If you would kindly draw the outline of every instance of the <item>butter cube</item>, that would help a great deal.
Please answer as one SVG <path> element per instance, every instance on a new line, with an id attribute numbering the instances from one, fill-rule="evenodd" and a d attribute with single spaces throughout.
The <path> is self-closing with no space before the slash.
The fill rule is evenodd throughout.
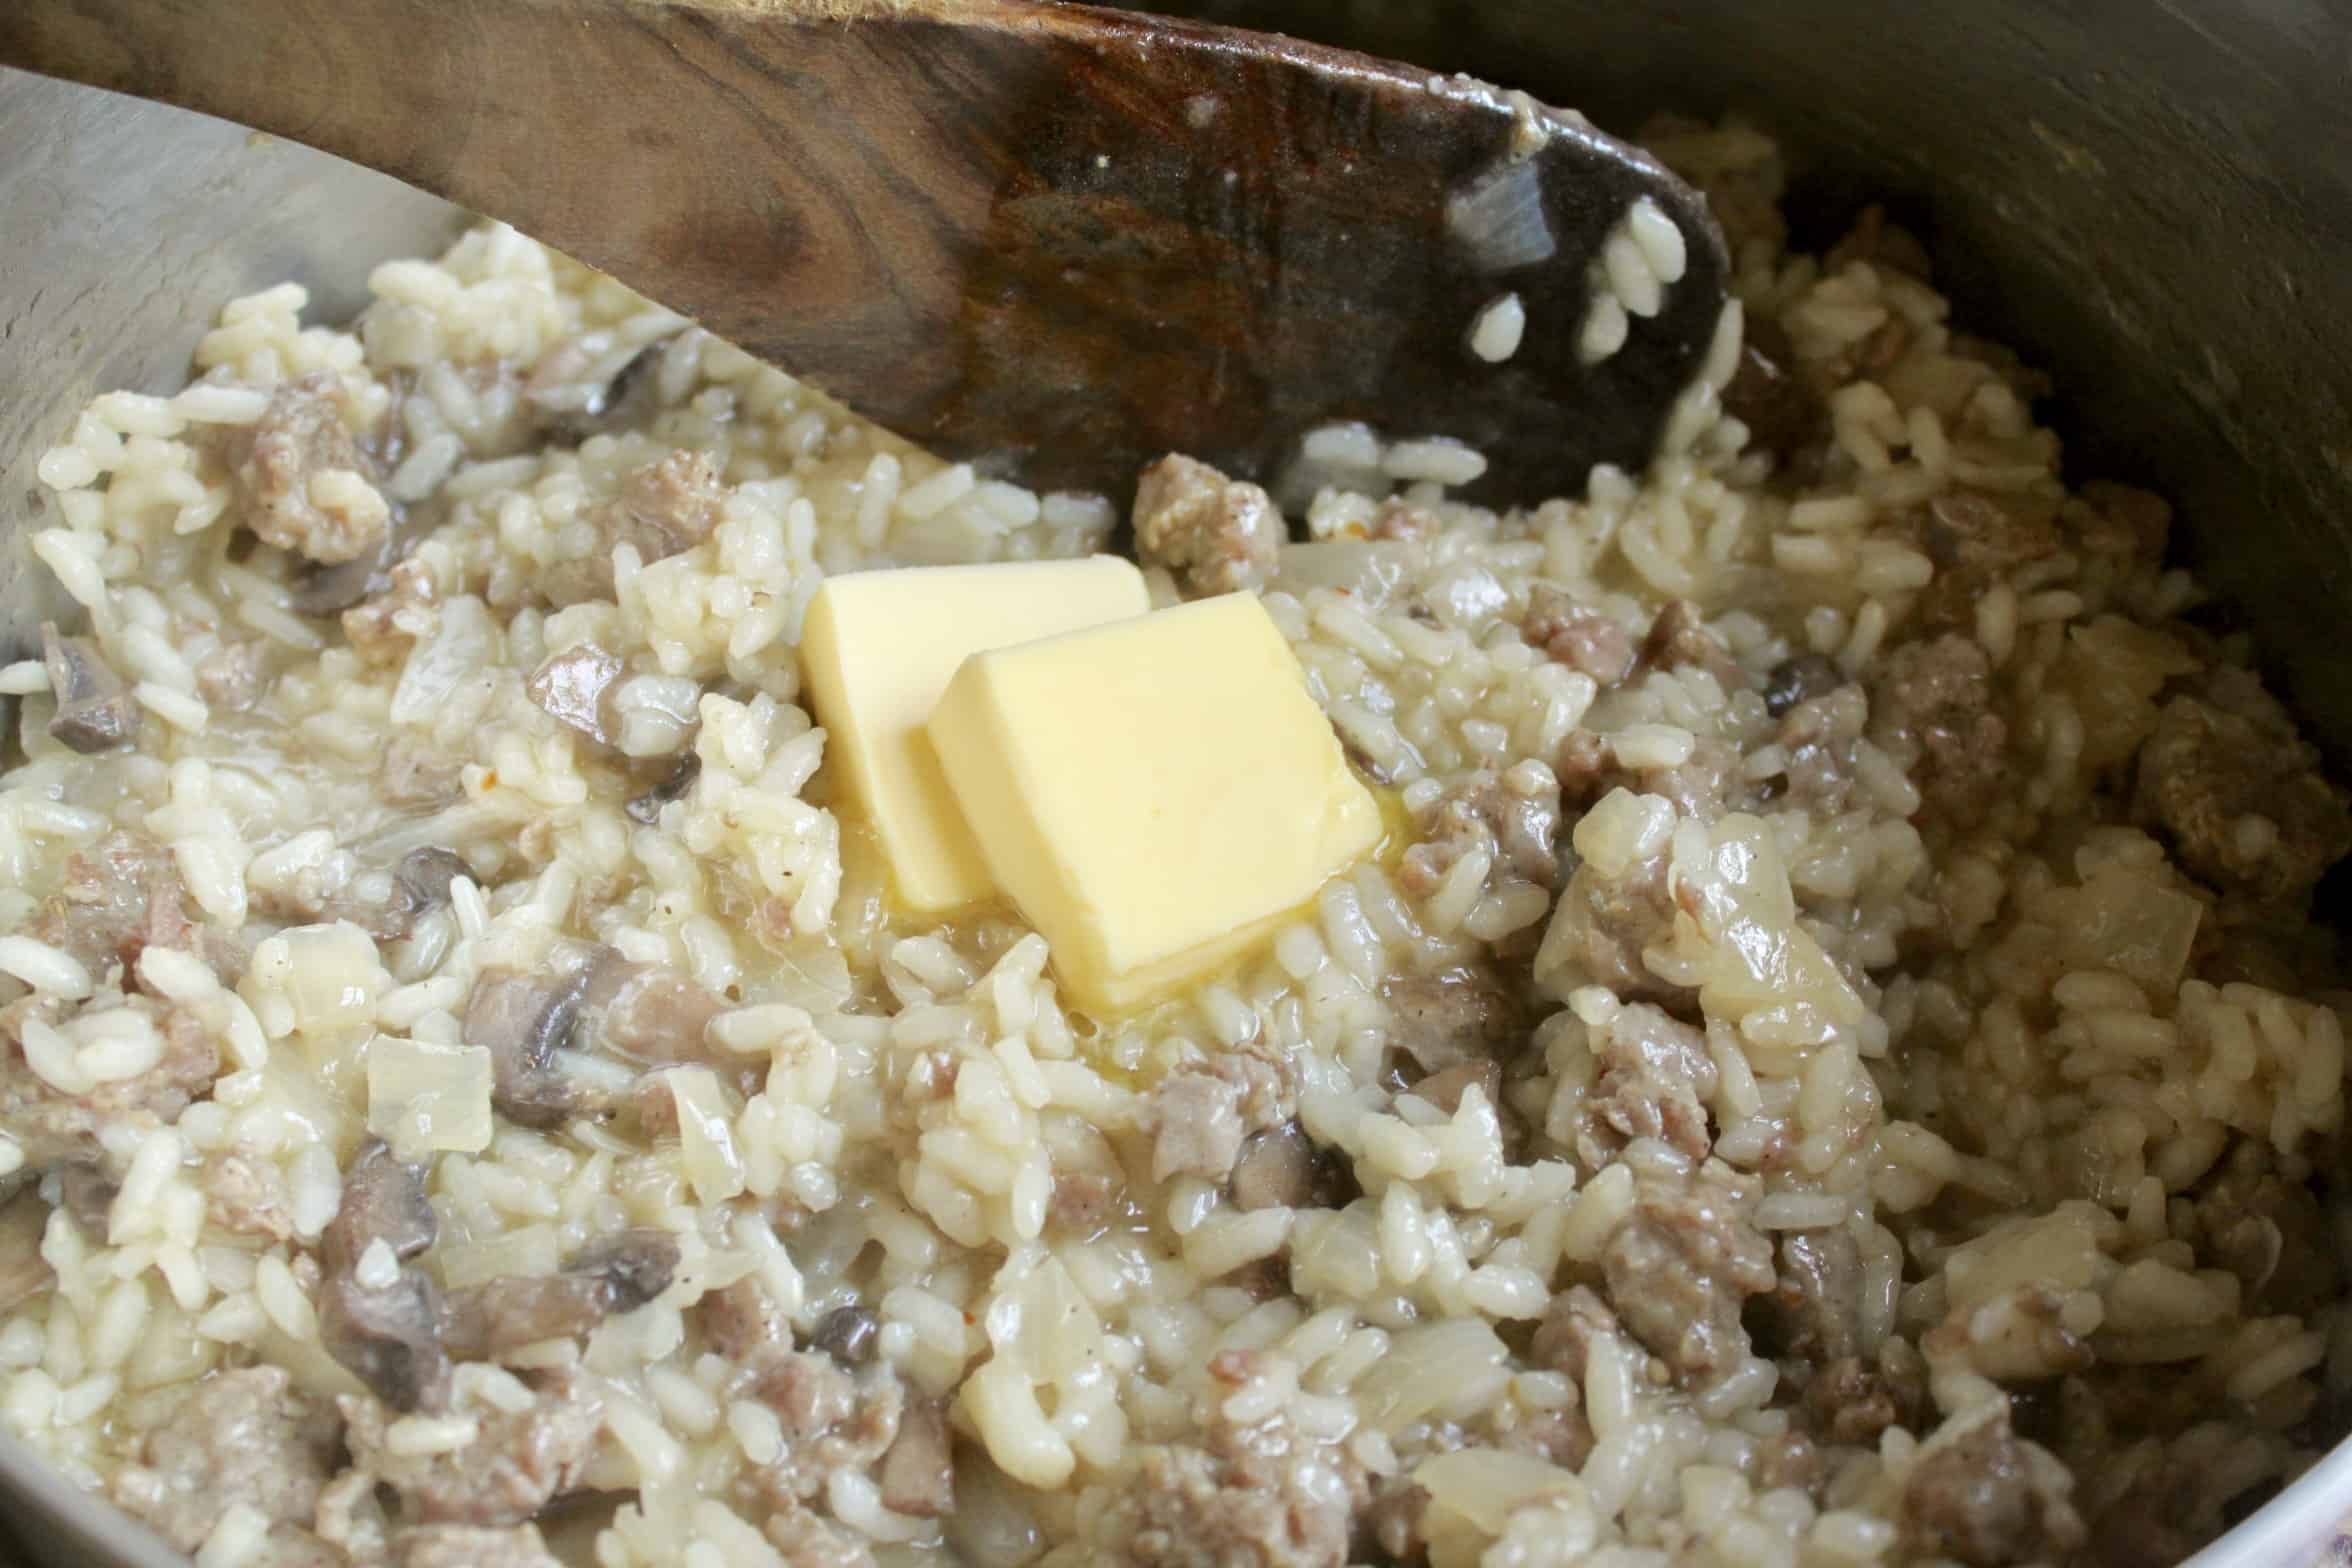
<path id="1" fill-rule="evenodd" d="M 1261 602 L 1239 593 L 1178 606 L 1146 616 L 972 656 L 951 681 L 928 725 L 947 776 L 995 880 L 1048 941 L 1061 981 L 1082 1004 L 1107 1012 L 1127 1010 L 1229 958 L 1262 937 L 1333 874 L 1372 849 L 1383 830 L 1376 802 L 1349 770 L 1328 720 L 1307 691 L 1302 670 Z"/>
<path id="2" fill-rule="evenodd" d="M 805 619 L 801 653 L 817 715 L 828 731 L 828 758 L 839 766 L 849 800 L 875 831 L 900 901 L 915 912 L 942 912 L 987 897 L 995 890 L 923 730 L 928 716 L 955 670 L 973 653 L 1143 614 L 1150 606 L 1140 570 L 1115 556 L 1090 559 L 882 570 L 828 578 L 815 593 Z"/>

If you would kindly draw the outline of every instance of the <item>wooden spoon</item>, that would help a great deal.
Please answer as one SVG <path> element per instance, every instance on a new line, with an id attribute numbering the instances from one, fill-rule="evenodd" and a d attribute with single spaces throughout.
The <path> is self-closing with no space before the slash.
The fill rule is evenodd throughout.
<path id="1" fill-rule="evenodd" d="M 3 0 L 0 62 L 220 115 L 372 166 L 520 228 L 630 284 L 913 440 L 1040 486 L 1126 494 L 1141 463 L 1180 449 L 1239 474 L 1268 477 L 1318 423 L 1361 418 L 1392 438 L 1451 436 L 1491 455 L 1482 493 L 1516 500 L 1579 490 L 1595 461 L 1640 466 L 1705 354 L 1724 298 L 1724 245 L 1700 198 L 1645 154 L 1520 95 L 1274 36 L 1073 5 L 986 0 Z M 1680 233 L 1684 273 L 1614 354 L 1589 365 L 1579 347 L 1611 233 L 1643 197 Z M 1490 364 L 1468 347 L 1480 311 L 1516 292 L 1527 324 L 1515 355 Z"/>

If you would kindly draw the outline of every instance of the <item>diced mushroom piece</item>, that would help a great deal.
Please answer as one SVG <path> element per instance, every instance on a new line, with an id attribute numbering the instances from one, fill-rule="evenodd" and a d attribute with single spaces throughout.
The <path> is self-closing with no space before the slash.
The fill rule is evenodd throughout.
<path id="1" fill-rule="evenodd" d="M 394 576 L 415 539 L 417 530 L 405 525 L 405 519 L 396 517 L 376 547 L 347 560 L 335 562 L 312 561 L 295 574 L 291 587 L 291 607 L 303 615 L 325 615 L 351 611 L 365 600 L 386 595 L 395 588 Z M 425 584 L 431 585 L 430 573 L 425 574 Z"/>
<path id="2" fill-rule="evenodd" d="M 847 1305 L 830 1311 L 819 1323 L 811 1338 L 812 1348 L 825 1352 L 846 1368 L 862 1366 L 873 1359 L 880 1327 L 879 1319 L 871 1310 L 861 1305 Z"/>
<path id="3" fill-rule="evenodd" d="M 279 386 L 251 434 L 251 444 L 236 473 L 249 501 L 246 521 L 263 540 L 317 562 L 342 563 L 368 556 L 382 543 L 391 526 L 391 507 L 373 483 L 373 465 L 345 425 L 334 373 L 321 371 Z"/>
<path id="4" fill-rule="evenodd" d="M 53 1171 L 57 1184 L 58 1204 L 93 1241 L 103 1242 L 108 1236 L 110 1209 L 121 1188 L 97 1158 L 76 1158 L 58 1162 Z"/>
<path id="5" fill-rule="evenodd" d="M 1317 1150 L 1296 1121 L 1249 1135 L 1233 1168 L 1230 1189 L 1235 1206 L 1244 1212 L 1277 1207 L 1296 1207 L 1308 1201 L 1317 1175 Z"/>
<path id="6" fill-rule="evenodd" d="M 582 1103 L 580 1088 L 563 1072 L 556 1055 L 569 1043 L 578 1022 L 589 976 L 585 969 L 560 979 L 493 968 L 478 977 L 460 1030 L 463 1042 L 490 1050 L 494 1069 L 493 1108 L 513 1121 L 530 1127 L 554 1127 L 578 1112 Z"/>
<path id="7" fill-rule="evenodd" d="M 57 708 L 48 728 L 51 735 L 72 750 L 86 755 L 104 752 L 128 743 L 137 733 L 140 714 L 127 682 L 106 662 L 93 640 L 60 635 L 54 625 L 46 622 L 41 628 L 44 664 Z"/>
<path id="8" fill-rule="evenodd" d="M 613 689 L 626 670 L 623 660 L 593 643 L 578 645 L 547 658 L 529 678 L 525 688 L 532 701 L 560 723 L 602 745 L 611 745 L 618 733 L 618 723 L 611 707 Z"/>
<path id="9" fill-rule="evenodd" d="M 2309 1185 L 2283 1177 L 2276 1168 L 2275 1151 L 2265 1139 L 2242 1140 L 2219 1159 L 2192 1197 L 2201 1254 L 2240 1277 L 2248 1312 L 2305 1316 L 2344 1296 L 2343 1263 L 2331 1240 L 2331 1213 Z"/>
<path id="10" fill-rule="evenodd" d="M 1816 652 L 1791 657 L 1775 667 L 1768 675 L 1763 694 L 1768 714 L 1779 719 L 1807 701 L 1826 695 L 1847 683 L 1845 675 L 1833 661 Z"/>
<path id="11" fill-rule="evenodd" d="M 934 1401 L 913 1397 L 905 1406 L 895 1441 L 882 1460 L 878 1479 L 883 1506 L 896 1513 L 924 1518 L 947 1518 L 955 1507 L 954 1471 L 947 1428 L 941 1407 Z"/>
<path id="12" fill-rule="evenodd" d="M 1820 439 L 1828 427 L 1827 401 L 1797 371 L 1793 344 L 1771 316 L 1755 311 L 1745 319 L 1741 352 L 1734 376 L 1721 395 L 1724 410 L 1747 426 L 1754 444 L 1784 460 Z"/>
<path id="13" fill-rule="evenodd" d="M 582 1337 L 609 1316 L 609 1293 L 600 1278 L 567 1274 L 547 1276 L 498 1278 L 453 1292 L 449 1298 L 446 1342 L 451 1355 L 460 1360 L 482 1360 L 545 1341 Z"/>
<path id="14" fill-rule="evenodd" d="M 681 1254 L 675 1237 L 659 1230 L 635 1229 L 606 1238 L 577 1253 L 556 1276 L 501 1278 L 455 1292 L 449 1298 L 447 1344 L 458 1359 L 481 1359 L 542 1341 L 584 1335 L 608 1317 L 637 1309 L 668 1288 Z"/>
<path id="15" fill-rule="evenodd" d="M 621 1232 L 586 1246 L 565 1264 L 565 1273 L 598 1281 L 606 1293 L 610 1312 L 621 1313 L 643 1306 L 669 1288 L 682 1255 L 678 1240 L 668 1232 L 639 1227 Z"/>
<path id="16" fill-rule="evenodd" d="M 422 914 L 445 907 L 450 901 L 452 884 L 459 877 L 473 876 L 471 865 L 453 851 L 437 847 L 425 847 L 411 851 L 402 857 L 395 870 L 395 883 L 411 915 Z"/>
<path id="17" fill-rule="evenodd" d="M 1139 477 L 1133 516 L 1138 552 L 1145 564 L 1168 568 L 1187 599 L 1261 587 L 1273 572 L 1286 531 L 1281 515 L 1266 492 L 1255 484 L 1232 480 L 1215 468 L 1182 454 L 1171 454 L 1148 466 Z"/>
<path id="18" fill-rule="evenodd" d="M 357 1276 L 370 1249 L 383 1247 L 397 1265 L 430 1248 L 439 1225 L 428 1198 L 421 1168 L 398 1161 L 382 1142 L 369 1142 L 356 1156 L 344 1181 L 340 1206 L 321 1238 L 321 1257 L 328 1271 L 319 1298 L 321 1337 L 330 1354 L 391 1406 L 404 1410 L 441 1408 L 448 1398 L 450 1367 L 442 1340 L 443 1308 L 437 1287 L 419 1270 L 402 1269 L 389 1281 L 363 1284 Z"/>
<path id="19" fill-rule="evenodd" d="M 385 1143 L 371 1140 L 356 1154 L 343 1181 L 340 1206 L 321 1237 L 322 1260 L 332 1273 L 349 1273 L 372 1242 L 383 1242 L 397 1262 L 405 1262 L 431 1247 L 438 1234 L 438 1217 L 428 1198 L 422 1167 L 399 1161 Z"/>
<path id="20" fill-rule="evenodd" d="M 662 779 L 642 794 L 631 798 L 623 808 L 630 819 L 643 825 L 651 825 L 659 819 L 662 809 L 672 802 L 684 798 L 702 771 L 700 754 L 690 750 L 682 753 Z"/>
<path id="21" fill-rule="evenodd" d="M 2066 544 L 2060 525 L 2060 503 L 2053 498 L 2031 494 L 2000 494 L 1958 489 L 1942 493 L 1898 518 L 1896 536 L 1912 544 L 1933 563 L 1933 579 L 1917 601 L 1916 620 L 1922 628 L 1974 631 L 1977 603 L 1994 584 L 2021 566 L 2053 556 Z M 2079 515 L 2097 516 L 2088 506 Z"/>
<path id="22" fill-rule="evenodd" d="M 447 1406 L 451 1383 L 451 1361 L 443 1339 L 444 1309 L 437 1288 L 418 1270 L 404 1270 L 391 1284 L 368 1287 L 349 1274 L 332 1274 L 322 1285 L 319 1306 L 320 1333 L 329 1353 L 389 1406 L 400 1411 L 439 1410 Z"/>
<path id="23" fill-rule="evenodd" d="M 604 381 L 589 378 L 602 356 L 579 338 L 565 339 L 540 357 L 525 380 L 524 398 L 544 432 L 552 439 L 578 443 L 602 433 L 624 429 L 641 422 L 654 411 L 659 361 L 672 339 L 665 338 L 639 349 Z"/>

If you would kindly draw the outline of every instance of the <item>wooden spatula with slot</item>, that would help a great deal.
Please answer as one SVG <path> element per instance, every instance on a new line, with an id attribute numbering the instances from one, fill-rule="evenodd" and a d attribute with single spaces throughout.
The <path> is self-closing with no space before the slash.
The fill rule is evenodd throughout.
<path id="1" fill-rule="evenodd" d="M 1362 418 L 1390 437 L 1452 437 L 1490 454 L 1483 494 L 1514 500 L 1579 489 L 1594 461 L 1639 465 L 1706 354 L 1724 297 L 1724 246 L 1699 197 L 1641 152 L 1514 94 L 1288 39 L 1110 10 L 1018 0 L 796 3 L 792 0 L 10 0 L 0 7 L 0 62 L 205 111 L 366 163 L 522 229 L 610 273 L 917 441 L 1039 486 L 1127 493 L 1138 465 L 1174 449 L 1262 478 L 1319 422 Z M 1494 363 L 1472 346 L 1481 313 L 1510 294 L 1525 320 L 1515 352 Z M 1507 305 L 1477 346 L 1507 346 Z"/>

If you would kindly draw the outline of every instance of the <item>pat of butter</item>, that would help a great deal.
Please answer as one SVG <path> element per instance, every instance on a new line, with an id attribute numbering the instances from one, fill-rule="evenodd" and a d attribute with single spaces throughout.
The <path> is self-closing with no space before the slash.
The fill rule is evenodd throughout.
<path id="1" fill-rule="evenodd" d="M 993 877 L 1049 942 L 1062 983 L 1087 1007 L 1125 1011 L 1235 955 L 1375 844 L 1383 831 L 1376 801 L 1348 769 L 1338 741 L 1281 634 L 1257 597 L 1239 593 L 1174 607 L 1144 617 L 976 655 L 957 672 L 930 718 L 930 734 Z"/>
<path id="2" fill-rule="evenodd" d="M 987 897 L 995 890 L 924 732 L 925 721 L 955 670 L 973 653 L 1143 614 L 1150 605 L 1139 569 L 1114 556 L 1074 560 L 880 570 L 828 578 L 814 595 L 805 619 L 801 653 L 817 715 L 828 731 L 828 760 L 839 764 L 850 798 L 873 827 L 901 903 L 920 913 L 948 910 Z"/>

